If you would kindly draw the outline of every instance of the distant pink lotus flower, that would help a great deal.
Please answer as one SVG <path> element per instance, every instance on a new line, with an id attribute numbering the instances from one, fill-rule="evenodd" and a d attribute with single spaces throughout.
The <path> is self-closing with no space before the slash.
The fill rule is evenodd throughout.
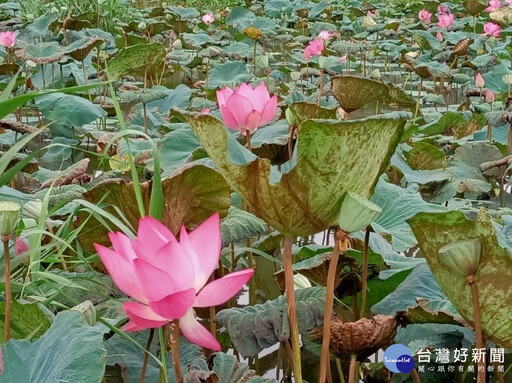
<path id="1" fill-rule="evenodd" d="M 495 94 L 491 90 L 487 90 L 485 94 L 485 101 L 490 104 L 492 104 L 495 100 Z"/>
<path id="2" fill-rule="evenodd" d="M 170 30 L 168 37 L 171 39 L 175 39 L 177 36 L 175 31 L 174 30 Z"/>
<path id="3" fill-rule="evenodd" d="M 318 35 L 318 39 L 319 38 L 326 42 L 330 40 L 332 37 L 332 33 L 326 30 L 322 30 Z"/>
<path id="4" fill-rule="evenodd" d="M 193 307 L 209 307 L 223 304 L 237 293 L 253 274 L 253 268 L 231 273 L 222 278 L 207 283 L 208 279 L 217 266 L 221 248 L 221 241 L 219 215 L 215 213 L 197 228 L 189 233 L 182 226 L 179 242 L 168 228 L 154 218 L 147 216 L 139 220 L 138 235 L 134 241 L 122 233 L 108 233 L 114 250 L 94 243 L 96 251 L 119 289 L 134 299 L 123 304 L 123 308 L 130 320 L 122 329 L 126 331 L 138 331 L 149 328 L 157 328 L 167 324 L 170 320 L 179 319 L 179 327 L 184 336 L 192 343 L 217 351 L 221 349 L 220 345 L 213 335 L 196 320 Z"/>
<path id="5" fill-rule="evenodd" d="M 478 73 L 475 78 L 475 84 L 477 88 L 481 88 L 480 89 L 485 87 L 485 81 L 483 77 L 480 73 Z"/>
<path id="6" fill-rule="evenodd" d="M 375 16 L 378 17 L 380 16 L 380 12 L 377 8 L 374 12 Z"/>
<path id="7" fill-rule="evenodd" d="M 499 9 L 501 6 L 501 1 L 499 0 L 490 0 L 488 4 L 488 6 L 485 10 L 485 11 L 490 13 L 495 11 Z"/>
<path id="8" fill-rule="evenodd" d="M 368 17 L 372 17 L 372 13 L 371 10 L 368 10 L 366 16 Z"/>
<path id="9" fill-rule="evenodd" d="M 444 39 L 442 34 L 439 30 L 436 35 L 436 37 L 437 41 L 442 42 Z"/>
<path id="10" fill-rule="evenodd" d="M 205 24 L 209 25 L 215 21 L 215 17 L 213 13 L 209 13 L 202 16 L 202 20 Z"/>
<path id="11" fill-rule="evenodd" d="M 210 109 L 209 108 L 205 108 L 199 113 L 204 114 L 208 114 L 210 113 Z"/>
<path id="12" fill-rule="evenodd" d="M 484 25 L 484 33 L 481 35 L 486 36 L 495 37 L 498 38 L 501 32 L 501 29 L 499 25 L 492 22 L 486 22 Z"/>
<path id="13" fill-rule="evenodd" d="M 27 243 L 20 237 L 17 237 L 15 244 L 14 249 L 15 256 L 18 256 L 29 251 L 29 247 Z"/>
<path id="14" fill-rule="evenodd" d="M 7 31 L 3 32 L 0 32 L 0 45 L 4 46 L 5 47 L 13 47 L 15 43 L 16 37 L 16 33 L 11 31 Z"/>
<path id="15" fill-rule="evenodd" d="M 303 57 L 307 60 L 311 59 L 311 57 L 315 56 L 319 56 L 323 53 L 324 47 L 324 43 L 322 39 L 318 38 L 311 40 L 304 50 Z"/>
<path id="16" fill-rule="evenodd" d="M 446 6 L 442 6 L 440 5 L 437 9 L 438 16 L 439 15 L 449 13 L 450 13 L 450 8 Z"/>
<path id="17" fill-rule="evenodd" d="M 224 124 L 230 129 L 240 131 L 241 134 L 246 135 L 248 131 L 252 135 L 258 128 L 265 125 L 272 120 L 275 114 L 277 106 L 277 95 L 271 97 L 265 84 L 262 81 L 254 90 L 251 85 L 246 83 L 242 84 L 233 90 L 228 87 L 220 90 L 216 92 L 219 107 Z"/>
<path id="18" fill-rule="evenodd" d="M 425 9 L 421 9 L 423 10 L 419 11 L 418 16 L 419 20 L 425 23 L 426 24 L 430 24 L 431 22 L 432 13 L 429 12 Z"/>
<path id="19" fill-rule="evenodd" d="M 346 54 L 342 56 L 337 60 L 341 63 L 347 61 L 348 54 Z"/>
<path id="20" fill-rule="evenodd" d="M 440 28 L 448 28 L 453 22 L 455 17 L 454 14 L 450 13 L 448 14 L 442 14 L 438 15 L 438 20 L 437 26 Z"/>

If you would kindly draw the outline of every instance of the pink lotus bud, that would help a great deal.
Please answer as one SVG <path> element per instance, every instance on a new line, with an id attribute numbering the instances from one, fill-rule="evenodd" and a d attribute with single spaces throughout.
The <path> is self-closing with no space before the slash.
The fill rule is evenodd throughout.
<path id="1" fill-rule="evenodd" d="M 439 30 L 436 35 L 436 39 L 440 42 L 442 42 L 444 40 L 443 37 L 442 33 Z"/>
<path id="2" fill-rule="evenodd" d="M 486 12 L 491 13 L 497 10 L 501 7 L 501 1 L 499 0 L 490 0 L 488 4 L 488 6 L 485 10 Z"/>
<path id="3" fill-rule="evenodd" d="M 332 33 L 326 30 L 322 30 L 318 35 L 318 39 L 319 38 L 325 41 L 325 42 L 329 41 L 332 37 Z"/>
<path id="4" fill-rule="evenodd" d="M 475 78 L 475 83 L 476 87 L 481 89 L 485 87 L 485 81 L 483 77 L 480 73 L 478 73 Z"/>
<path id="5" fill-rule="evenodd" d="M 29 251 L 29 247 L 27 243 L 20 237 L 19 236 L 16 240 L 15 244 L 14 249 L 15 256 L 18 256 Z"/>
<path id="6" fill-rule="evenodd" d="M 13 47 L 15 43 L 16 37 L 16 33 L 11 31 L 8 31 L 4 32 L 0 32 L 0 45 L 4 46 L 5 47 Z"/>
<path id="7" fill-rule="evenodd" d="M 341 63 L 347 61 L 348 54 L 346 54 L 342 56 L 337 60 Z"/>
<path id="8" fill-rule="evenodd" d="M 494 102 L 495 98 L 495 94 L 491 90 L 487 90 L 485 94 L 485 101 L 490 104 L 492 104 Z"/>

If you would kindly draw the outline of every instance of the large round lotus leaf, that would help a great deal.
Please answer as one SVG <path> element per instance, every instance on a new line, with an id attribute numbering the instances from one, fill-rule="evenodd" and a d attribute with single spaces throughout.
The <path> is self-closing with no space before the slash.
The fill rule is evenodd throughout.
<path id="1" fill-rule="evenodd" d="M 339 213 L 341 197 L 347 190 L 369 197 L 379 176 L 385 169 L 403 131 L 405 120 L 401 115 L 397 114 L 350 121 L 322 120 L 308 120 L 302 123 L 295 154 L 296 164 L 288 173 L 280 173 L 276 167 L 272 167 L 268 160 L 256 157 L 229 135 L 221 121 L 209 115 L 191 114 L 183 112 L 208 154 L 231 187 L 251 206 L 253 212 L 283 234 L 288 236 L 309 235 L 316 233 L 336 224 Z"/>
<path id="2" fill-rule="evenodd" d="M 78 61 L 83 61 L 92 50 L 96 47 L 102 44 L 105 41 L 96 36 L 91 37 L 87 37 L 80 39 L 65 47 L 66 53 L 74 59 Z"/>
<path id="3" fill-rule="evenodd" d="M 163 45 L 159 43 L 148 43 L 144 44 L 138 44 L 121 49 L 113 59 L 108 64 L 108 69 L 109 75 L 112 80 L 118 79 L 122 76 L 128 74 L 132 75 L 137 74 L 142 74 L 147 70 L 149 74 L 157 67 L 160 69 L 165 58 L 166 52 Z"/>
<path id="4" fill-rule="evenodd" d="M 332 92 L 342 108 L 348 113 L 352 112 L 375 100 L 384 99 L 388 94 L 388 87 L 383 83 L 373 80 L 365 78 L 353 76 L 337 76 L 332 78 Z"/>
<path id="5" fill-rule="evenodd" d="M 455 241 L 475 238 L 479 238 L 482 244 L 482 251 L 480 263 L 475 276 L 475 282 L 478 288 L 483 336 L 501 347 L 512 348 L 512 294 L 510 288 L 510 282 L 512 278 L 512 259 L 507 249 L 500 246 L 490 217 L 486 211 L 482 209 L 475 220 L 467 219 L 462 212 L 458 211 L 443 213 L 419 213 L 410 220 L 410 224 L 429 266 L 439 285 L 463 318 L 470 323 L 474 323 L 474 313 L 470 288 L 465 279 L 454 273 L 440 261 L 438 254 L 440 248 Z"/>
<path id="6" fill-rule="evenodd" d="M 487 3 L 483 3 L 479 1 L 475 0 L 467 0 L 463 2 L 463 5 L 469 15 L 475 16 L 479 14 L 484 10 L 486 9 L 487 5 Z"/>
<path id="7" fill-rule="evenodd" d="M 16 52 L 18 57 L 23 60 L 30 60 L 37 64 L 51 63 L 59 61 L 64 55 L 66 53 L 64 49 L 56 43 L 52 42 L 47 43 L 40 43 L 37 45 L 26 45 Z"/>
<path id="8" fill-rule="evenodd" d="M 163 223 L 176 235 L 181 225 L 185 225 L 188 229 L 195 228 L 215 212 L 219 212 L 221 216 L 226 216 L 231 203 L 229 187 L 219 173 L 205 165 L 196 165 L 177 172 L 173 176 L 162 181 L 164 200 Z M 121 179 L 112 179 L 100 183 L 84 194 L 84 199 L 95 204 L 100 201 L 118 208 L 134 229 L 138 227 L 139 213 L 132 183 Z M 97 243 L 109 245 L 107 234 L 109 230 L 91 217 L 87 225 L 87 230 L 81 230 L 79 238 L 83 247 L 87 249 L 93 249 L 92 244 Z M 140 185 L 146 210 L 148 210 L 151 191 L 151 184 L 146 182 Z M 119 218 L 119 216 L 115 209 L 109 205 L 103 209 Z M 85 216 L 81 216 L 80 220 L 88 218 Z"/>
<path id="9" fill-rule="evenodd" d="M 325 108 L 318 105 L 314 103 L 303 101 L 305 102 L 298 102 L 294 103 L 289 107 L 291 110 L 295 119 L 299 124 L 303 121 L 310 119 L 336 119 L 336 108 Z"/>

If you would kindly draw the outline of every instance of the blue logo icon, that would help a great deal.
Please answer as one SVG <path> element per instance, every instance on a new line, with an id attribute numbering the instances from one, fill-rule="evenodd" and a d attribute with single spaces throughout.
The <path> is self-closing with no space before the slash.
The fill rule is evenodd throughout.
<path id="1" fill-rule="evenodd" d="M 409 373 L 415 368 L 415 363 L 411 352 L 409 348 L 401 344 L 396 344 L 387 348 L 384 352 L 384 363 L 387 369 L 395 373 Z"/>

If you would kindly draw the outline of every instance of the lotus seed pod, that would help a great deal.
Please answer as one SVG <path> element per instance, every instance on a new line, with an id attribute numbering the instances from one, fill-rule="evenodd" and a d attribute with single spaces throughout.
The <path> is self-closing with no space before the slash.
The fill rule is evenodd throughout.
<path id="1" fill-rule="evenodd" d="M 21 212 L 21 205 L 15 202 L 7 201 L 0 201 L 0 234 L 9 236 L 14 232 L 18 224 Z"/>
<path id="2" fill-rule="evenodd" d="M 346 192 L 342 197 L 339 219 L 339 227 L 346 232 L 354 232 L 363 229 L 373 222 L 383 210 L 378 206 L 362 196 L 352 192 Z"/>
<path id="3" fill-rule="evenodd" d="M 285 112 L 286 119 L 289 125 L 294 126 L 298 126 L 298 121 L 297 123 L 296 117 L 292 110 L 289 108 L 287 108 Z"/>
<path id="4" fill-rule="evenodd" d="M 479 239 L 469 239 L 467 240 L 462 240 L 456 241 L 442 247 L 438 252 L 440 261 L 450 269 L 454 273 L 463 277 L 466 277 L 475 273 L 479 264 L 481 253 L 481 243 Z"/>

